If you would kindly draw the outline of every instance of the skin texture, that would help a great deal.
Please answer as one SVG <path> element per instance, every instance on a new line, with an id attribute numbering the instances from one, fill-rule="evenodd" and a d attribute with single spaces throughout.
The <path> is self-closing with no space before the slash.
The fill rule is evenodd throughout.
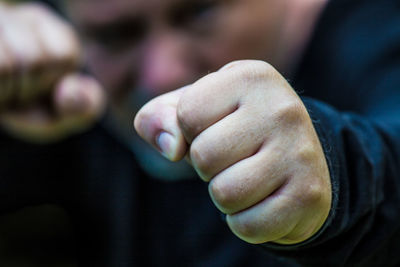
<path id="1" fill-rule="evenodd" d="M 283 244 L 292 244 L 306 240 L 319 230 L 328 216 L 331 203 L 331 192 L 329 172 L 322 149 L 308 114 L 300 99 L 281 75 L 269 64 L 259 61 L 239 61 L 229 64 L 217 72 L 208 75 L 189 86 L 154 99 L 144 106 L 135 118 L 135 128 L 143 138 L 162 152 L 165 156 L 174 161 L 181 159 L 186 155 L 201 178 L 209 184 L 209 193 L 216 207 L 227 216 L 228 225 L 237 236 L 250 243 L 261 243 L 271 241 Z"/>
<path id="2" fill-rule="evenodd" d="M 70 73 L 77 66 L 81 54 L 92 73 L 99 79 L 105 90 L 113 119 L 129 129 L 132 117 L 140 107 L 140 102 L 133 104 L 125 101 L 133 91 L 136 99 L 147 99 L 160 95 L 142 108 L 135 120 L 135 127 L 140 135 L 173 162 L 185 156 L 205 182 L 209 182 L 210 195 L 217 208 L 227 214 L 227 223 L 234 233 L 247 242 L 256 243 L 271 241 L 283 244 L 293 244 L 308 239 L 322 226 L 328 215 L 331 201 L 331 189 L 328 169 L 321 146 L 310 119 L 300 99 L 280 73 L 288 75 L 296 65 L 321 10 L 327 0 L 218 0 L 214 1 L 178 0 L 73 0 L 65 2 L 65 7 L 83 42 L 82 54 L 76 37 L 70 26 L 39 5 L 0 6 L 0 27 L 12 25 L 12 36 L 0 36 L 0 78 L 8 93 L 1 97 L 3 110 L 0 116 L 0 123 L 12 134 L 25 140 L 40 142 L 54 141 L 81 130 L 91 124 L 104 108 L 104 96 L 99 84 L 92 78 Z M 241 61 L 233 63 L 218 71 L 221 66 L 235 59 L 257 59 L 265 61 Z M 18 43 L 30 44 L 18 51 Z M 54 44 L 54 33 L 60 42 Z M 187 84 L 185 88 L 173 90 Z"/>

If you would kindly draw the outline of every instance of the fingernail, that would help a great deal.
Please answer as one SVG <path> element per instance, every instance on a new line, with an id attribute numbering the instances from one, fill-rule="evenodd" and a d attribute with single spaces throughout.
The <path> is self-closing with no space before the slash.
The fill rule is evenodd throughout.
<path id="1" fill-rule="evenodd" d="M 174 158 L 176 143 L 174 136 L 166 132 L 162 132 L 157 138 L 156 141 L 157 145 L 161 151 L 161 152 L 163 155 L 165 157 L 170 160 L 173 160 Z"/>

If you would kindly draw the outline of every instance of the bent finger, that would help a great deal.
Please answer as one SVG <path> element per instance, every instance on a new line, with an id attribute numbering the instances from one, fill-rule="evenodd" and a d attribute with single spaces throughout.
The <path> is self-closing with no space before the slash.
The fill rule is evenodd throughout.
<path id="1" fill-rule="evenodd" d="M 287 185 L 286 183 L 272 195 L 248 209 L 231 215 L 227 215 L 226 219 L 229 227 L 233 233 L 243 240 L 249 243 L 256 244 L 280 240 L 286 236 L 295 228 L 301 217 L 301 213 L 297 206 L 293 205 L 291 197 L 286 195 L 284 192 Z"/>

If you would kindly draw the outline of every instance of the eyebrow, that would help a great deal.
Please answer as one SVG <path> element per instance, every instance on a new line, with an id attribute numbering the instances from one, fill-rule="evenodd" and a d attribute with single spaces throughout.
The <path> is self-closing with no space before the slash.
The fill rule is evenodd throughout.
<path id="1" fill-rule="evenodd" d="M 118 29 L 124 29 L 130 27 L 134 30 L 138 28 L 146 26 L 146 19 L 142 16 L 134 16 L 131 15 L 127 16 L 121 16 L 114 18 L 116 19 L 111 19 L 103 21 L 85 21 L 81 26 L 81 27 L 85 33 L 89 33 L 103 32 L 112 31 Z"/>
<path id="2" fill-rule="evenodd" d="M 169 12 L 172 13 L 176 10 L 182 10 L 188 8 L 189 8 L 195 4 L 207 4 L 221 2 L 221 0 L 183 0 L 175 2 L 169 9 Z"/>

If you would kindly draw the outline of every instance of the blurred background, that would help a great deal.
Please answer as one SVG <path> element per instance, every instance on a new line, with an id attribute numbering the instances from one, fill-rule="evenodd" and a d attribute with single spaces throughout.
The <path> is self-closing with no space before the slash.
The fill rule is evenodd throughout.
<path id="1" fill-rule="evenodd" d="M 59 206 L 53 205 L 40 205 L 42 206 L 27 207 L 17 211 L 0 216 L 0 266 L 9 267 L 54 267 L 71 267 L 78 266 L 76 262 L 75 243 L 73 227 L 69 218 L 65 210 Z M 57 1 L 47 0 L 37 1 L 45 4 L 60 13 Z M 24 2 L 28 2 L 23 0 L 0 0 L 1 1 L 13 3 Z"/>

